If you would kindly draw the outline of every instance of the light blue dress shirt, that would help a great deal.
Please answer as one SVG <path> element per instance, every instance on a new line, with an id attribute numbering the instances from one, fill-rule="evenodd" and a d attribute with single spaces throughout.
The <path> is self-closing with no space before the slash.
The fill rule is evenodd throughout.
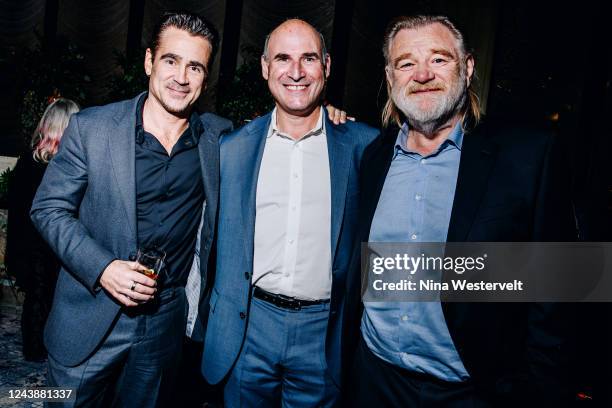
<path id="1" fill-rule="evenodd" d="M 372 222 L 369 238 L 369 242 L 446 242 L 458 174 L 463 136 L 462 125 L 458 123 L 447 138 L 436 151 L 426 156 L 407 150 L 408 125 L 404 125 L 398 135 L 392 160 Z M 370 350 L 380 358 L 392 364 L 412 371 L 429 374 L 445 381 L 458 382 L 467 380 L 469 376 L 457 352 L 449 333 L 440 302 L 366 302 L 361 327 L 363 337 Z"/>

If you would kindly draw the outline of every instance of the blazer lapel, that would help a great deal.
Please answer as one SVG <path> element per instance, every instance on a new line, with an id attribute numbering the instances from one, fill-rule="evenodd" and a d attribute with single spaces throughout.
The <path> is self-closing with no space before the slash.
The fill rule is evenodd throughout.
<path id="1" fill-rule="evenodd" d="M 133 235 L 137 240 L 136 212 L 136 192 L 135 169 L 135 143 L 136 109 L 137 103 L 142 94 L 132 100 L 131 108 L 121 113 L 114 117 L 115 123 L 115 129 L 109 129 L 109 147 L 111 164 L 116 180 L 116 186 L 120 190 L 123 203 L 126 211 L 127 223 Z"/>
<path id="2" fill-rule="evenodd" d="M 327 142 L 329 158 L 331 197 L 331 244 L 332 264 L 336 251 L 344 213 L 348 182 L 351 165 L 350 161 L 351 145 L 341 133 L 335 130 L 331 123 L 327 118 L 327 114 L 324 108 L 324 117 L 326 129 Z"/>
<path id="3" fill-rule="evenodd" d="M 254 241 L 256 210 L 256 198 L 258 177 L 264 150 L 268 129 L 270 125 L 271 113 L 253 122 L 251 126 L 247 125 L 246 129 L 248 134 L 243 138 L 240 150 L 240 157 L 244 166 L 242 173 L 244 175 L 246 183 L 245 187 L 242 191 L 246 191 L 246 196 L 242 208 L 242 224 L 246 230 L 244 236 L 245 242 L 246 258 L 249 266 L 253 264 Z M 237 197 L 238 200 L 243 197 Z"/>
<path id="4" fill-rule="evenodd" d="M 497 148 L 491 141 L 487 139 L 482 126 L 473 132 L 465 135 L 463 145 L 455 194 L 447 238 L 447 242 L 461 242 L 466 241 L 484 192 L 486 191 L 488 179 L 497 154 Z"/>
<path id="5" fill-rule="evenodd" d="M 198 145 L 206 203 L 205 221 L 206 229 L 210 231 L 214 225 L 218 204 L 219 182 L 219 144 L 218 140 L 219 136 L 214 130 L 208 122 L 204 121 L 203 124 L 204 130 Z"/>
<path id="6" fill-rule="evenodd" d="M 397 126 L 392 126 L 383 130 L 381 136 L 368 148 L 364 154 L 363 165 L 361 169 L 361 177 L 360 220 L 360 236 L 362 242 L 367 242 L 369 238 L 369 234 L 373 218 L 395 151 L 394 146 L 399 130 Z"/>

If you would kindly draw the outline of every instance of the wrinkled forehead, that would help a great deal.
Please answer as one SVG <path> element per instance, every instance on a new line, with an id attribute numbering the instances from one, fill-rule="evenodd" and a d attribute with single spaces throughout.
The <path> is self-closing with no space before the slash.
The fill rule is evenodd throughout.
<path id="1" fill-rule="evenodd" d="M 304 53 L 316 53 L 320 55 L 322 51 L 322 46 L 320 37 L 315 29 L 304 23 L 294 23 L 290 24 L 284 24 L 280 26 L 271 33 L 268 45 L 268 55 L 273 56 L 279 53 L 290 54 L 288 55 L 296 54 L 300 55 Z"/>
<path id="2" fill-rule="evenodd" d="M 389 45 L 389 52 L 390 60 L 393 61 L 397 56 L 408 53 L 431 53 L 442 50 L 458 58 L 461 53 L 459 41 L 448 28 L 439 23 L 433 23 L 422 27 L 399 30 Z"/>

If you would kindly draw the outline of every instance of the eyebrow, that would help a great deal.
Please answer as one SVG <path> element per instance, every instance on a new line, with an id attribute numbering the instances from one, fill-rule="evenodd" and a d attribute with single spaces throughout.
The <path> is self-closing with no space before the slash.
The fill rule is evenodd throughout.
<path id="1" fill-rule="evenodd" d="M 206 75 L 207 73 L 208 75 L 208 71 L 205 65 L 204 65 L 198 61 L 192 60 L 190 60 L 188 65 L 200 67 Z M 176 54 L 172 53 L 166 53 L 162 55 L 161 55 L 160 59 L 170 58 L 179 61 L 183 60 L 182 59 L 182 57 Z"/>
<path id="2" fill-rule="evenodd" d="M 452 53 L 447 50 L 443 49 L 432 49 L 430 50 L 431 54 L 439 54 L 451 59 L 456 59 L 456 58 Z M 393 60 L 393 63 L 396 64 L 400 61 L 404 59 L 407 59 L 412 57 L 412 53 L 404 53 L 399 56 Z"/>
<path id="3" fill-rule="evenodd" d="M 288 59 L 289 57 L 289 55 L 285 53 L 277 53 L 274 57 L 273 59 L 275 60 Z"/>
<path id="4" fill-rule="evenodd" d="M 306 57 L 319 59 L 320 57 L 319 53 L 313 52 L 306 52 L 301 55 L 302 58 Z M 274 60 L 289 59 L 290 57 L 288 54 L 284 53 L 279 53 L 274 56 Z"/>
<path id="5" fill-rule="evenodd" d="M 453 54 L 449 51 L 445 49 L 433 49 L 430 51 L 434 54 L 438 54 L 448 57 L 446 58 L 454 59 L 456 58 L 454 54 Z"/>

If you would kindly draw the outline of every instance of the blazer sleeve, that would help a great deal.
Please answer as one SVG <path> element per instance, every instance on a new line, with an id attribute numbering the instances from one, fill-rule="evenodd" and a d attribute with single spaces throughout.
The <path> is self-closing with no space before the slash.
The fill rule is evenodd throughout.
<path id="1" fill-rule="evenodd" d="M 53 250 L 69 272 L 93 293 L 98 289 L 98 280 L 100 275 L 115 258 L 113 254 L 96 242 L 78 218 L 79 207 L 86 191 L 88 183 L 88 171 L 86 150 L 84 149 L 79 129 L 78 115 L 73 115 L 63 135 L 58 153 L 49 164 L 39 188 L 35 196 L 30 214 L 34 225 Z"/>
<path id="2" fill-rule="evenodd" d="M 571 400 L 570 373 L 570 365 L 574 352 L 571 332 L 575 330 L 576 316 L 574 304 L 566 303 L 534 303 L 529 305 L 528 312 L 526 347 L 526 354 L 528 370 L 529 399 L 543 406 L 565 407 Z M 569 187 L 571 179 L 561 147 L 555 136 L 551 136 L 546 148 L 545 158 L 542 165 L 534 215 L 534 227 L 532 240 L 536 242 L 568 242 L 575 241 L 577 237 L 576 225 Z"/>

